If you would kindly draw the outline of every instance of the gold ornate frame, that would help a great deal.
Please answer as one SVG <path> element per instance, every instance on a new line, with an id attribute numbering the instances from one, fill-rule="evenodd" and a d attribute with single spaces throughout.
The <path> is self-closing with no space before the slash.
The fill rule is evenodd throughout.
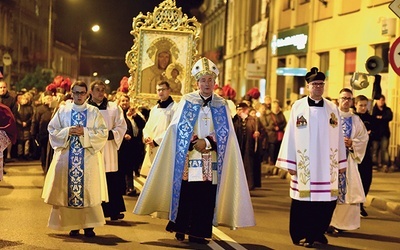
<path id="1" fill-rule="evenodd" d="M 129 95 L 133 100 L 140 99 L 158 99 L 157 92 L 153 91 L 155 87 L 151 84 L 151 91 L 148 87 L 149 83 L 144 83 L 142 77 L 143 70 L 150 67 L 154 62 L 155 50 L 161 50 L 160 47 L 168 47 L 174 65 L 181 70 L 179 79 L 182 85 L 180 93 L 172 93 L 172 95 L 179 99 L 180 95 L 192 91 L 192 83 L 193 79 L 190 74 L 191 68 L 194 62 L 198 57 L 197 45 L 200 38 L 200 26 L 195 17 L 189 19 L 186 14 L 183 14 L 181 8 L 177 8 L 174 0 L 166 0 L 155 7 L 153 13 L 148 12 L 146 16 L 140 12 L 133 20 L 131 33 L 134 37 L 133 41 L 134 43 L 130 51 L 126 54 L 125 61 L 129 69 L 130 76 L 129 85 Z M 167 78 L 167 73 L 162 75 Z"/>

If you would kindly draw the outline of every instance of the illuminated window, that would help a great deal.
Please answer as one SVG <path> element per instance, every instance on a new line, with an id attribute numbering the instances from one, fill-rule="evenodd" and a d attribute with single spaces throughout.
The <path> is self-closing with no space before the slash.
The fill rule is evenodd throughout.
<path id="1" fill-rule="evenodd" d="M 356 56 L 357 52 L 355 48 L 354 49 L 350 49 L 344 50 L 345 55 L 345 59 L 344 66 L 345 66 L 344 70 L 344 74 L 347 75 L 354 74 L 352 73 L 356 71 Z"/>

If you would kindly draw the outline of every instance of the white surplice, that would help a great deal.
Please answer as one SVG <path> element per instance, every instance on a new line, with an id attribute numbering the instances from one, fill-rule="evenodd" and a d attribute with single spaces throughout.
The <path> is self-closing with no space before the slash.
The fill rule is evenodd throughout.
<path id="1" fill-rule="evenodd" d="M 148 120 L 143 130 L 143 138 L 151 138 L 156 144 L 160 145 L 162 140 L 174 114 L 177 104 L 178 103 L 172 102 L 165 108 L 158 108 L 158 105 L 156 105 L 151 109 Z M 154 159 L 159 147 L 151 147 L 148 145 L 146 145 L 146 152 L 140 172 L 140 175 L 147 176 L 150 170 L 151 165 Z"/>
<path id="2" fill-rule="evenodd" d="M 359 172 L 358 171 L 358 165 L 363 160 L 369 138 L 368 134 L 363 122 L 358 116 L 348 112 L 340 112 L 341 117 L 352 117 L 352 128 L 351 132 L 352 148 L 349 153 L 347 161 L 348 161 L 348 168 L 346 172 L 346 188 L 345 203 L 343 204 L 338 203 L 333 214 L 331 225 L 338 229 L 347 230 L 354 230 L 360 227 L 360 203 L 365 202 L 365 196 Z"/>
<path id="3" fill-rule="evenodd" d="M 104 120 L 98 109 L 85 103 L 82 105 L 76 105 L 68 102 L 65 106 L 61 106 L 48 125 L 50 145 L 54 148 L 54 155 L 45 179 L 42 196 L 45 202 L 53 206 L 49 220 L 49 227 L 59 230 L 73 230 L 98 226 L 106 224 L 104 218 L 101 207 L 102 201 L 108 201 L 106 180 L 102 154 L 101 151 L 107 141 L 108 131 Z M 69 130 L 71 126 L 71 116 L 72 110 L 80 112 L 87 110 L 86 124 L 83 136 L 79 136 L 79 140 L 84 150 L 84 159 L 82 169 L 84 169 L 82 191 L 83 189 L 83 206 L 78 208 L 69 207 L 68 204 L 69 197 L 68 192 L 70 142 Z"/>
<path id="4" fill-rule="evenodd" d="M 108 140 L 105 146 L 102 151 L 104 159 L 105 172 L 114 172 L 118 171 L 118 150 L 123 140 L 125 133 L 127 129 L 127 126 L 122 109 L 114 102 L 107 102 L 107 110 L 99 110 L 103 117 L 106 123 L 109 131 L 111 130 L 115 139 Z"/>
<path id="5" fill-rule="evenodd" d="M 297 171 L 297 174 L 291 176 L 290 189 L 290 197 L 297 200 L 304 201 L 331 201 L 337 199 L 338 191 L 338 170 L 347 168 L 346 152 L 340 118 L 339 111 L 336 105 L 324 98 L 324 107 L 309 107 L 307 96 L 295 102 L 292 107 L 290 117 L 285 132 L 276 164 L 280 169 Z"/>

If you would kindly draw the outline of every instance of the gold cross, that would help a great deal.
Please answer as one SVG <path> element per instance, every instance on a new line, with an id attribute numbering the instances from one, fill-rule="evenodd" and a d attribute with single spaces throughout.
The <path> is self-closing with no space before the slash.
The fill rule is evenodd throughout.
<path id="1" fill-rule="evenodd" d="M 210 120 L 212 118 L 206 117 L 201 118 L 205 121 L 205 125 L 207 126 L 207 120 Z"/>

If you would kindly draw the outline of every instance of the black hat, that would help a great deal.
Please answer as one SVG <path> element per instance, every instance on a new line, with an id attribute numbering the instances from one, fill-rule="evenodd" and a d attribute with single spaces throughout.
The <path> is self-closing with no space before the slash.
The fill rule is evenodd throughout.
<path id="1" fill-rule="evenodd" d="M 318 68 L 316 67 L 312 67 L 314 68 L 311 68 L 310 72 L 309 72 L 305 75 L 305 79 L 307 82 L 308 83 L 318 80 L 320 80 L 324 81 L 325 79 L 325 74 L 321 72 L 318 72 Z"/>
<path id="2" fill-rule="evenodd" d="M 245 103 L 243 102 L 241 103 L 239 103 L 236 107 L 236 109 L 242 108 L 243 109 L 244 108 L 245 109 L 250 107 Z"/>

